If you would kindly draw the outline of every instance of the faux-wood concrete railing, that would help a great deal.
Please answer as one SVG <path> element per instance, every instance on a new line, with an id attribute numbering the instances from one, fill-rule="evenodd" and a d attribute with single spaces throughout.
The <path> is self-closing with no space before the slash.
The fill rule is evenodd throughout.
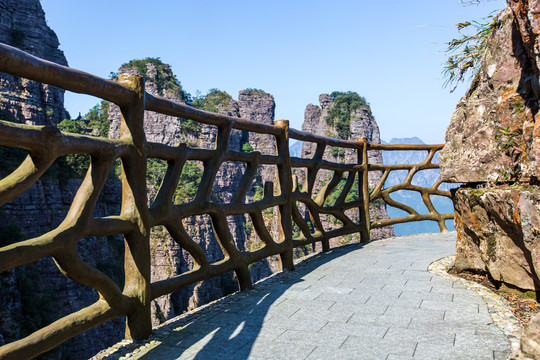
<path id="1" fill-rule="evenodd" d="M 21 359 L 30 358 L 49 350 L 76 335 L 116 317 L 127 315 L 126 338 L 145 339 L 151 334 L 150 301 L 191 284 L 234 270 L 241 290 L 252 287 L 248 267 L 252 263 L 273 255 L 279 255 L 281 269 L 293 270 L 293 247 L 320 242 L 324 251 L 329 249 L 330 238 L 359 232 L 362 242 L 368 242 L 370 228 L 411 221 L 437 220 L 441 230 L 446 230 L 443 220 L 452 218 L 453 214 L 438 214 L 431 203 L 429 195 L 450 196 L 449 192 L 438 190 L 440 181 L 428 189 L 411 185 L 412 176 L 419 170 L 438 168 L 430 161 L 442 145 L 382 145 L 368 144 L 365 138 L 353 142 L 317 136 L 290 129 L 287 121 L 276 121 L 273 126 L 203 111 L 148 94 L 144 89 L 144 79 L 137 76 L 121 76 L 117 83 L 37 58 L 7 45 L 0 44 L 0 71 L 77 92 L 96 96 L 119 105 L 122 113 L 120 139 L 108 139 L 60 132 L 55 126 L 33 126 L 0 121 L 0 145 L 25 149 L 29 154 L 19 167 L 0 181 L 0 205 L 6 204 L 24 192 L 37 181 L 58 157 L 70 154 L 88 154 L 91 158 L 91 164 L 65 218 L 58 227 L 40 236 L 0 248 L 0 272 L 35 262 L 50 255 L 64 275 L 97 291 L 101 297 L 94 304 L 60 319 L 22 339 L 0 347 L 0 359 Z M 193 120 L 218 127 L 216 145 L 214 150 L 193 149 L 184 144 L 174 147 L 146 141 L 143 124 L 145 110 Z M 122 290 L 108 276 L 83 262 L 77 252 L 77 244 L 82 237 L 103 236 L 123 233 L 125 240 L 125 285 Z M 193 257 L 195 265 L 192 270 L 151 284 L 149 234 L 153 226 L 164 226 L 175 241 Z M 224 259 L 211 264 L 202 249 L 187 233 L 179 219 L 203 214 L 210 215 L 216 239 L 224 252 Z M 229 204 L 219 204 L 211 201 L 211 191 L 216 173 L 224 160 L 247 163 L 241 183 Z M 121 159 L 122 204 L 120 216 L 94 217 L 93 210 L 116 159 Z M 227 215 L 248 214 L 264 246 L 256 251 L 241 251 L 235 247 L 227 225 Z M 232 129 L 271 135 L 275 137 L 276 155 L 232 151 L 228 146 Z M 205 165 L 195 200 L 177 206 L 172 199 L 184 165 L 187 160 L 199 160 Z M 368 164 L 368 150 L 408 150 L 428 150 L 429 154 L 422 164 L 389 166 Z M 255 177 L 258 166 L 264 164 L 277 166 L 276 193 L 271 182 L 265 183 L 263 199 L 249 203 L 245 202 L 246 194 Z M 148 207 L 146 183 L 147 157 L 167 160 L 167 171 L 153 203 Z M 409 213 L 408 217 L 369 222 L 369 202 L 380 199 Z M 421 215 L 413 209 L 390 198 L 388 194 L 401 188 L 420 192 L 430 214 Z M 351 148 L 359 160 L 351 165 L 331 161 L 323 156 L 327 147 Z M 289 137 L 317 145 L 312 159 L 289 157 Z M 262 211 L 278 206 L 279 236 L 274 240 L 265 225 Z M 409 170 L 409 175 L 404 183 L 383 190 L 383 183 L 391 170 Z M 333 171 L 332 179 L 315 194 L 317 188 L 316 179 L 320 170 Z M 368 171 L 383 171 L 383 176 L 370 195 L 368 187 Z M 335 216 L 342 224 L 333 230 L 325 231 L 320 216 Z M 325 200 L 338 188 L 340 192 L 333 204 L 325 204 Z M 305 174 L 302 185 L 293 173 L 299 170 Z M 293 224 L 299 228 L 301 235 L 293 239 Z M 350 210 L 358 211 L 356 222 L 346 212 Z M 359 196 L 347 199 L 354 185 Z M 305 206 L 301 211 L 296 203 Z"/>

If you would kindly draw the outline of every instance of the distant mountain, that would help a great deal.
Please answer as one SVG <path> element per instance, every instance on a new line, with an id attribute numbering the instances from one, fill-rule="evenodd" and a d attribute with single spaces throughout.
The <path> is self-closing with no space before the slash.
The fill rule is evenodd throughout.
<path id="1" fill-rule="evenodd" d="M 301 157 L 302 148 L 303 144 L 301 141 L 294 141 L 296 142 L 292 142 L 289 147 L 289 152 L 291 157 Z"/>
<path id="2" fill-rule="evenodd" d="M 382 151 L 383 163 L 389 165 L 404 164 L 415 164 L 423 162 L 427 155 L 428 151 L 403 151 Z M 423 221 L 410 223 L 393 225 L 397 236 L 434 232 L 438 232 L 439 228 L 436 222 L 430 221 Z M 401 190 L 391 194 L 391 198 L 412 207 L 420 213 L 424 214 L 429 213 L 419 193 L 413 191 Z M 418 172 L 412 179 L 412 184 L 424 187 L 431 187 L 439 178 L 439 169 L 429 169 Z M 436 196 L 432 196 L 431 199 L 435 208 L 441 213 L 451 213 L 454 211 L 452 201 L 446 197 Z M 390 173 L 385 184 L 385 188 L 402 183 L 408 174 L 407 170 L 395 170 Z M 425 144 L 422 140 L 417 137 L 410 138 L 394 138 L 383 144 Z M 391 218 L 406 216 L 407 213 L 399 209 L 387 205 L 387 209 L 388 213 Z M 442 190 L 448 190 L 459 186 L 459 184 L 452 184 L 444 183 L 438 188 Z M 454 230 L 453 221 L 447 220 L 446 224 L 449 230 Z M 438 151 L 434 157 L 434 163 L 438 163 Z"/>

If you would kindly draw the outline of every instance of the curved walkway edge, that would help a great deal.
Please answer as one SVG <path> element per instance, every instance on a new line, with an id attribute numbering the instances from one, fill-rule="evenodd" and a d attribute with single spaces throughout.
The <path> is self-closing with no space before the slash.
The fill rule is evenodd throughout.
<path id="1" fill-rule="evenodd" d="M 510 356 L 518 338 L 520 329 L 512 325 L 511 317 L 498 296 L 485 289 L 479 293 L 475 286 L 482 286 L 450 275 L 445 271 L 455 251 L 455 233 L 438 233 L 387 239 L 362 245 L 356 244 L 334 249 L 328 253 L 314 255 L 298 264 L 296 271 L 281 273 L 257 284 L 254 290 L 234 294 L 162 324 L 146 342 L 131 343 L 124 341 L 96 355 L 93 359 L 236 359 L 325 359 L 376 359 L 393 360 L 416 359 L 476 359 L 505 360 Z"/>
<path id="2" fill-rule="evenodd" d="M 504 298 L 482 285 L 453 275 L 447 272 L 453 265 L 455 260 L 455 256 L 449 256 L 433 262 L 429 267 L 428 271 L 433 274 L 438 275 L 464 285 L 465 287 L 474 291 L 485 301 L 489 314 L 493 320 L 509 340 L 511 347 L 511 357 L 519 355 L 520 339 L 523 334 L 524 328 L 513 314 L 512 310 Z"/>

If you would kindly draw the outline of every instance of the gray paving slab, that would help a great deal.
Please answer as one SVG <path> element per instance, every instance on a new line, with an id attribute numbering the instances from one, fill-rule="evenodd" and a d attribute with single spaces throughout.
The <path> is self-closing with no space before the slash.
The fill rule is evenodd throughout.
<path id="1" fill-rule="evenodd" d="M 216 306 L 188 321 L 181 317 L 157 332 L 155 345 L 148 351 L 132 355 L 131 359 L 233 359 L 237 360 L 252 359 L 325 359 L 379 359 L 383 360 L 416 359 L 505 359 L 510 351 L 509 342 L 490 317 L 484 302 L 476 293 L 447 279 L 429 273 L 426 268 L 434 261 L 454 253 L 455 233 L 397 238 L 335 249 L 326 254 L 314 256 L 298 266 L 295 272 L 285 273 L 257 286 L 254 290 L 230 297 L 225 305 Z"/>

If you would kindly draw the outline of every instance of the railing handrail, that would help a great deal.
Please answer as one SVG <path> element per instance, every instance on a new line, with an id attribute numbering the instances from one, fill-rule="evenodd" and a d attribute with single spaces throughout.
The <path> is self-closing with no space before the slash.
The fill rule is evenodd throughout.
<path id="1" fill-rule="evenodd" d="M 27 159 L 11 174 L 0 180 L 0 206 L 24 192 L 39 179 L 57 157 L 69 154 L 90 154 L 92 163 L 63 222 L 58 227 L 43 235 L 0 248 L 0 272 L 30 263 L 51 255 L 67 277 L 99 291 L 101 299 L 78 312 L 66 316 L 24 338 L 0 347 L 0 358 L 11 359 L 31 358 L 50 349 L 79 333 L 116 317 L 127 315 L 126 338 L 142 339 L 151 333 L 150 301 L 188 285 L 233 270 L 237 273 L 240 290 L 252 287 L 248 265 L 272 255 L 280 255 L 280 269 L 294 269 L 292 251 L 294 247 L 320 242 L 324 251 L 329 250 L 329 238 L 360 232 L 361 241 L 369 242 L 369 229 L 407 221 L 435 220 L 444 231 L 444 222 L 451 214 L 439 214 L 428 199 L 431 194 L 450 196 L 449 192 L 438 190 L 439 182 L 429 189 L 411 185 L 412 176 L 420 170 L 439 168 L 432 161 L 434 155 L 443 145 L 391 145 L 369 144 L 366 138 L 351 141 L 315 135 L 289 128 L 288 121 L 277 121 L 272 125 L 204 111 L 149 94 L 144 89 L 144 79 L 137 76 L 123 76 L 116 82 L 40 59 L 8 45 L 0 44 L 0 71 L 76 92 L 95 96 L 119 105 L 122 113 L 120 139 L 106 139 L 83 135 L 63 133 L 53 126 L 33 126 L 0 121 L 0 145 L 23 148 L 29 152 Z M 218 127 L 216 148 L 212 150 L 192 149 L 183 144 L 176 146 L 147 142 L 143 127 L 145 109 Z M 122 290 L 106 275 L 81 262 L 75 246 L 82 237 L 111 235 L 123 233 L 126 241 L 125 268 L 125 286 Z M 164 225 L 173 239 L 193 257 L 195 265 L 192 270 L 155 283 L 150 283 L 150 261 L 149 234 L 151 227 Z M 210 264 L 202 248 L 188 235 L 178 218 L 206 214 L 211 217 L 216 237 L 224 252 L 225 259 Z M 116 158 L 122 158 L 122 213 L 118 216 L 93 218 L 92 211 Z M 210 198 L 214 177 L 223 161 L 240 161 L 247 165 L 236 194 L 229 204 L 215 204 Z M 233 244 L 226 222 L 226 216 L 247 213 L 264 245 L 261 249 L 241 252 Z M 171 201 L 184 164 L 188 159 L 204 162 L 204 170 L 195 200 L 179 205 Z M 240 152 L 229 149 L 229 138 L 233 129 L 275 136 L 276 155 Z M 409 165 L 380 165 L 368 163 L 369 150 L 428 150 L 428 155 L 422 163 Z M 263 199 L 247 204 L 243 201 L 260 164 L 271 164 L 277 167 L 276 195 L 270 182 L 264 184 Z M 146 158 L 158 158 L 168 162 L 167 172 L 152 206 L 148 207 L 146 196 Z M 408 212 L 408 217 L 370 222 L 369 204 L 380 198 L 388 204 Z M 419 214 L 413 209 L 390 198 L 388 194 L 398 190 L 420 191 L 430 214 Z M 324 156 L 329 146 L 356 150 L 358 162 L 351 164 L 340 164 Z M 289 138 L 316 144 L 315 154 L 311 159 L 291 157 L 289 153 Z M 261 211 L 276 206 L 279 214 L 279 237 L 275 240 L 266 228 Z M 404 183 L 383 190 L 384 182 L 392 170 L 410 170 Z M 322 169 L 335 171 L 329 183 L 318 189 L 316 183 L 317 172 Z M 328 230 L 324 229 L 320 218 L 331 215 L 342 222 L 342 227 Z M 378 184 L 371 191 L 368 187 L 368 171 L 383 171 Z M 306 169 L 306 177 L 302 187 L 292 168 Z M 357 178 L 358 182 L 358 199 L 346 200 Z M 359 221 L 355 222 L 344 212 L 358 208 Z M 333 204 L 324 204 L 332 191 L 340 191 Z M 301 236 L 293 239 L 293 223 L 298 226 Z M 298 201 L 308 209 L 303 215 L 296 205 Z"/>

